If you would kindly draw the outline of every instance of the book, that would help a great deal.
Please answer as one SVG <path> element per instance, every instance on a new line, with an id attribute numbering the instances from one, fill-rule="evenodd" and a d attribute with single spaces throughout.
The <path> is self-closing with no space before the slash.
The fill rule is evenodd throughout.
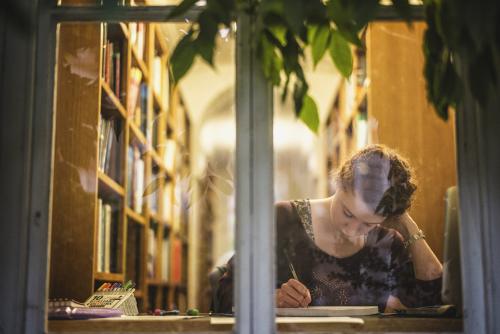
<path id="1" fill-rule="evenodd" d="M 86 307 L 85 304 L 72 299 L 50 299 L 48 303 L 48 307 L 49 309 L 54 308 L 76 307 Z"/>
<path id="2" fill-rule="evenodd" d="M 118 309 L 104 308 L 82 307 L 59 307 L 55 308 L 49 309 L 48 314 L 48 318 L 51 320 L 64 320 L 77 319 L 81 320 L 85 319 L 100 318 L 119 317 L 123 315 L 122 311 Z"/>
<path id="3" fill-rule="evenodd" d="M 104 270 L 104 235 L 105 231 L 104 231 L 103 208 L 103 202 L 101 198 L 99 198 L 98 201 L 98 226 L 97 249 L 97 257 L 96 255 L 97 260 L 97 264 L 96 264 L 98 273 L 99 272 L 103 272 Z"/>
<path id="4" fill-rule="evenodd" d="M 142 78 L 142 72 L 137 67 L 132 67 L 130 71 L 130 80 L 129 91 L 127 95 L 127 112 L 129 116 L 133 116 L 136 109 L 137 101 L 138 99 L 140 86 Z"/>
<path id="5" fill-rule="evenodd" d="M 359 318 L 347 317 L 282 317 L 280 318 L 276 318 L 276 323 L 280 324 L 284 324 L 286 323 L 290 324 L 309 323 L 327 323 L 348 324 L 360 326 L 364 325 L 364 320 Z M 235 325 L 235 317 L 224 317 L 210 317 L 210 325 Z"/>
<path id="6" fill-rule="evenodd" d="M 162 242 L 162 250 L 161 279 L 164 281 L 169 281 L 169 276 L 170 254 L 170 244 L 169 240 L 168 231 L 164 236 Z"/>
<path id="7" fill-rule="evenodd" d="M 104 268 L 103 272 L 111 272 L 110 268 L 111 268 L 111 229 L 112 211 L 112 207 L 108 204 L 103 205 L 104 211 Z"/>
<path id="8" fill-rule="evenodd" d="M 180 284 L 182 281 L 182 241 L 176 238 L 172 240 L 171 252 L 172 250 L 171 261 L 171 282 L 175 284 Z"/>
<path id="9" fill-rule="evenodd" d="M 358 316 L 374 315 L 379 313 L 378 306 L 310 306 L 312 307 L 298 308 L 276 308 L 276 316 L 281 317 L 335 317 Z"/>
<path id="10" fill-rule="evenodd" d="M 148 230 L 148 245 L 147 252 L 146 265 L 147 277 L 152 278 L 156 277 L 155 276 L 156 270 L 155 262 L 156 264 L 156 251 L 157 245 L 156 240 L 156 236 L 154 228 L 150 227 Z"/>

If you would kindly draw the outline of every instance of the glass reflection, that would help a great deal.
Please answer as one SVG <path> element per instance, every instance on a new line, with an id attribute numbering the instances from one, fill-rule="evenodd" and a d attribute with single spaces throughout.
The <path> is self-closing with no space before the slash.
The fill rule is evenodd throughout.
<path id="1" fill-rule="evenodd" d="M 66 23 L 58 25 L 58 45 L 55 96 L 55 126 L 50 279 L 49 298 L 65 298 L 84 302 L 99 289 L 98 295 L 132 289 L 139 314 L 153 314 L 168 311 L 185 313 L 190 307 L 204 313 L 210 310 L 213 291 L 209 275 L 232 255 L 234 248 L 234 82 L 234 31 L 229 31 L 217 40 L 218 48 L 214 55 L 215 70 L 198 59 L 187 76 L 175 88 L 171 81 L 169 58 L 173 48 L 189 28 L 189 23 Z M 233 135 L 221 136 L 221 127 Z M 124 314 L 133 314 L 130 310 L 123 308 Z"/>
<path id="2" fill-rule="evenodd" d="M 310 59 L 306 58 L 307 76 L 311 85 L 310 92 L 318 104 L 321 126 L 318 135 L 312 134 L 294 114 L 291 101 L 280 102 L 278 91 L 275 97 L 275 123 L 274 127 L 276 216 L 277 226 L 277 266 L 276 303 L 279 308 L 309 307 L 302 314 L 311 314 L 313 306 L 375 306 L 364 310 L 368 312 L 391 312 L 409 307 L 428 306 L 442 303 L 441 292 L 443 233 L 445 209 L 443 200 L 448 189 L 456 184 L 453 122 L 444 123 L 427 104 L 422 72 L 423 58 L 421 47 L 424 25 L 417 23 L 411 30 L 403 23 L 375 23 L 369 27 L 366 36 L 367 50 L 353 49 L 354 69 L 350 79 L 342 79 L 329 59 L 325 59 L 313 70 Z M 217 296 L 219 312 L 231 312 L 234 300 L 232 293 L 234 282 L 231 261 L 228 272 L 220 282 Z M 294 312 L 281 310 L 279 314 Z"/>

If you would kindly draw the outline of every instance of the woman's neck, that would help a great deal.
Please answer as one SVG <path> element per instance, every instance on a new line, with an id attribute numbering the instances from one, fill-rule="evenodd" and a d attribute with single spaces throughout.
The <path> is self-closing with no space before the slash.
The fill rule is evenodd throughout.
<path id="1" fill-rule="evenodd" d="M 313 229 L 316 242 L 319 247 L 328 251 L 328 253 L 334 253 L 336 254 L 345 252 L 349 253 L 354 249 L 358 249 L 364 247 L 364 237 L 350 237 L 345 235 L 340 228 L 332 219 L 331 209 L 332 197 L 321 199 L 311 200 L 311 213 Z"/>

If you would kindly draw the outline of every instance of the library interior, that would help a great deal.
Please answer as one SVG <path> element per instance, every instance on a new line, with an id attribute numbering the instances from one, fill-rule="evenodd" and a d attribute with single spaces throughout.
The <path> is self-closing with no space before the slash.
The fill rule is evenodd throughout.
<path id="1" fill-rule="evenodd" d="M 195 310 L 204 314 L 214 310 L 218 280 L 235 251 L 236 208 L 235 171 L 236 122 L 235 118 L 236 26 L 218 30 L 213 67 L 199 58 L 177 86 L 172 81 L 170 58 L 172 49 L 187 32 L 191 23 L 155 23 L 135 22 L 99 23 L 71 22 L 58 24 L 54 96 L 54 123 L 51 232 L 50 241 L 49 305 L 66 300 L 85 302 L 96 293 L 122 289 L 133 291 L 135 313 L 152 315 Z M 448 195 L 457 185 L 454 114 L 446 122 L 439 117 L 427 101 L 423 73 L 423 55 L 421 46 L 425 24 L 416 22 L 411 28 L 405 22 L 378 22 L 369 25 L 363 36 L 366 48 L 351 47 L 353 70 L 348 78 L 343 78 L 328 56 L 316 65 L 306 53 L 305 71 L 319 112 L 319 129 L 315 134 L 294 114 L 291 96 L 282 101 L 279 90 L 274 90 L 274 201 L 325 198 L 335 193 L 334 173 L 354 153 L 372 144 L 384 144 L 407 158 L 415 173 L 418 186 L 409 213 L 425 235 L 425 240 L 442 264 L 444 253 L 444 232 Z M 62 322 L 52 321 L 48 327 L 56 332 L 63 329 Z M 461 322 L 446 323 L 448 329 L 460 331 Z"/>
<path id="2" fill-rule="evenodd" d="M 271 311 L 273 327 L 265 333 L 285 332 L 318 333 L 390 332 L 467 333 L 479 322 L 483 333 L 499 323 L 476 320 L 494 318 L 489 310 L 499 303 L 483 291 L 491 291 L 497 268 L 490 259 L 497 235 L 494 230 L 496 183 L 493 139 L 498 137 L 498 117 L 485 113 L 475 124 L 454 104 L 445 116 L 429 101 L 428 50 L 423 47 L 429 22 L 420 18 L 409 24 L 400 18 L 378 18 L 360 29 L 358 46 L 342 34 L 346 49 L 340 57 L 335 25 L 323 35 L 318 25 L 303 33 L 311 40 L 325 39 L 321 57 L 315 44 L 298 57 L 309 87 L 301 109 L 315 113 L 297 112 L 297 90 L 301 77 L 286 77 L 287 58 L 279 58 L 278 81 L 290 89 L 269 85 L 269 141 L 270 163 L 253 152 L 267 152 L 258 146 L 259 126 L 267 111 L 258 114 L 262 92 L 247 96 L 242 87 L 257 91 L 269 67 L 240 56 L 244 51 L 261 52 L 260 46 L 244 45 L 240 20 L 214 27 L 214 54 L 203 54 L 203 45 L 195 54 L 176 54 L 179 68 L 172 65 L 176 49 L 198 24 L 195 19 L 153 16 L 146 7 L 179 4 L 177 0 L 101 0 L 58 0 L 51 21 L 56 27 L 49 55 L 37 55 L 37 66 L 50 63 L 46 102 L 51 114 L 45 145 L 29 134 L 29 157 L 46 154 L 44 159 L 33 158 L 31 169 L 50 155 L 50 162 L 31 174 L 29 182 L 48 185 L 28 188 L 47 190 L 47 211 L 32 210 L 33 219 L 18 228 L 30 235 L 26 245 L 25 280 L 19 283 L 29 290 L 35 285 L 31 270 L 45 277 L 41 307 L 30 293 L 23 301 L 23 333 L 40 332 L 40 322 L 44 333 L 253 333 L 261 315 L 253 304 L 251 311 L 238 309 L 245 297 Z M 268 197 L 274 218 L 260 222 L 259 191 L 268 166 L 272 171 Z M 263 301 L 258 282 L 264 267 L 273 270 L 272 298 Z M 269 28 L 271 39 L 284 50 L 292 44 L 286 36 Z M 32 235 L 46 218 L 48 233 L 39 245 Z M 256 231 L 263 226 L 273 231 L 272 248 Z M 33 252 L 46 246 L 46 261 L 33 265 Z M 190 10 L 197 15 L 210 1 L 192 1 Z M 32 208 L 44 206 L 30 197 L 20 202 Z M 253 260 L 240 272 L 247 258 L 238 258 L 243 248 Z M 485 286 L 471 304 L 472 286 Z M 33 114 L 33 134 L 41 128 L 39 116 Z M 87 7 L 80 20 L 70 9 Z M 258 116 L 245 117 L 244 103 Z M 272 252 L 259 266 L 262 249 Z M 478 109 L 485 107 L 475 102 L 461 108 Z M 126 12 L 134 7 L 142 21 Z M 256 80 L 254 68 L 262 65 L 263 69 Z M 350 62 L 348 74 L 339 59 Z M 10 332 L 1 320 L 0 334 Z M 0 36 L 0 44 L 7 44 L 6 33 Z M 40 92 L 31 92 L 34 105 Z M 243 145 L 241 133 L 250 134 Z M 241 171 L 249 172 L 246 184 Z M 41 321 L 30 313 L 43 314 Z M 251 150 L 240 153 L 246 143 Z M 241 195 L 243 187 L 254 188 Z M 4 62 L 1 74 L 9 69 Z"/>

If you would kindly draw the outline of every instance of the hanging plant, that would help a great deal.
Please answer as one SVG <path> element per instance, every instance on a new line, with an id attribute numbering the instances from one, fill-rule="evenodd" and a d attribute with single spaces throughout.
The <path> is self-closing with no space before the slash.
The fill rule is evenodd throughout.
<path id="1" fill-rule="evenodd" d="M 212 66 L 216 35 L 220 27 L 231 28 L 231 23 L 242 10 L 254 16 L 259 24 L 256 38 L 258 55 L 265 77 L 272 85 L 281 89 L 282 100 L 286 99 L 291 88 L 295 113 L 312 131 L 317 132 L 319 127 L 319 117 L 316 103 L 309 93 L 309 87 L 304 72 L 303 66 L 306 49 L 310 50 L 314 67 L 328 54 L 341 75 L 347 79 L 351 75 L 353 63 L 351 52 L 351 45 L 361 48 L 365 47 L 359 36 L 369 22 L 376 18 L 379 1 L 375 0 L 266 0 L 252 2 L 233 0 L 207 0 L 206 5 L 186 35 L 180 40 L 171 56 L 172 73 L 174 82 L 179 82 L 192 65 L 196 57 L 200 57 Z M 483 104 L 497 83 L 494 69 L 498 69 L 499 11 L 496 2 L 481 3 L 452 0 L 429 0 L 424 3 L 428 28 L 425 34 L 423 47 L 425 56 L 424 74 L 427 82 L 428 98 L 442 118 L 447 119 L 448 108 L 456 106 L 462 94 L 463 84 L 456 67 L 454 56 L 458 53 L 469 68 L 469 75 L 473 81 L 471 89 L 475 97 Z M 393 7 L 403 20 L 411 22 L 409 0 L 393 0 Z M 171 13 L 171 17 L 181 16 L 196 4 L 197 0 L 185 0 Z M 481 14 L 469 17 L 472 9 Z"/>

